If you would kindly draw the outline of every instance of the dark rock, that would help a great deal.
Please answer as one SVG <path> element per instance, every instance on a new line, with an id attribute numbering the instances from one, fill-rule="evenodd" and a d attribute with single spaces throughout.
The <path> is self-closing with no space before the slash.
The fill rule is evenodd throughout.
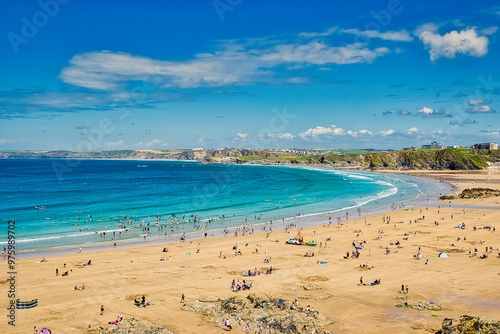
<path id="1" fill-rule="evenodd" d="M 124 320 L 115 325 L 109 327 L 106 332 L 108 334 L 128 334 L 130 330 L 130 332 L 136 334 L 174 334 L 170 331 L 169 331 L 161 326 L 153 324 L 145 320 L 137 318 L 129 318 L 131 319 Z"/>
<path id="2" fill-rule="evenodd" d="M 191 311 L 203 314 L 213 323 L 222 328 L 223 328 L 225 319 L 229 317 L 232 328 L 249 325 L 252 331 L 257 330 L 261 325 L 265 333 L 275 334 L 282 333 L 294 334 L 302 333 L 302 327 L 306 324 L 310 330 L 315 329 L 322 334 L 326 334 L 331 333 L 323 328 L 332 322 L 316 311 L 310 311 L 302 309 L 290 310 L 291 301 L 282 300 L 287 309 L 283 309 L 279 307 L 279 299 L 263 293 L 254 293 L 245 298 L 237 297 L 228 298 L 215 303 L 211 303 L 196 301 L 185 304 L 182 309 L 187 311 Z"/>
<path id="3" fill-rule="evenodd" d="M 450 195 L 441 196 L 439 199 L 442 200 L 447 200 L 459 198 L 461 199 L 478 198 L 484 198 L 491 197 L 500 196 L 500 190 L 493 189 L 487 188 L 467 188 L 469 189 L 464 189 L 458 196 Z"/>
<path id="4" fill-rule="evenodd" d="M 493 321 L 488 318 L 483 316 L 475 317 L 464 315 L 458 319 L 444 318 L 442 325 L 442 329 L 436 332 L 436 334 L 500 334 L 500 321 L 498 322 Z"/>

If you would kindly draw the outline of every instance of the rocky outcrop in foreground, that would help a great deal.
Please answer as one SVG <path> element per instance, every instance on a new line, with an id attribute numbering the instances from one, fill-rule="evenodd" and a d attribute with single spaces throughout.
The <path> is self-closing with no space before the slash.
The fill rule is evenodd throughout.
<path id="1" fill-rule="evenodd" d="M 131 319 L 124 320 L 115 325 L 110 326 L 105 333 L 110 334 L 126 334 L 130 333 L 137 334 L 174 334 L 169 331 L 158 325 L 153 324 L 145 320 L 137 318 L 129 318 Z"/>
<path id="2" fill-rule="evenodd" d="M 223 300 L 211 297 L 188 303 L 183 306 L 183 310 L 196 312 L 206 316 L 208 320 L 220 327 L 223 328 L 225 319 L 229 317 L 232 328 L 249 325 L 252 331 L 257 330 L 261 326 L 265 333 L 286 333 L 290 334 L 301 333 L 304 325 L 307 325 L 309 333 L 315 328 L 318 333 L 325 334 L 331 333 L 323 328 L 332 322 L 316 311 L 301 310 L 297 309 L 293 310 L 290 309 L 291 301 L 287 301 L 283 300 L 283 305 L 287 306 L 284 310 L 279 307 L 279 300 L 266 294 L 256 293 L 243 298 L 238 296 Z"/>
<path id="3" fill-rule="evenodd" d="M 458 196 L 452 195 L 441 196 L 440 199 L 443 200 L 454 199 L 461 198 L 459 199 L 480 198 L 484 198 L 491 197 L 500 196 L 500 190 L 491 189 L 489 188 L 472 188 L 470 189 L 464 189 Z"/>
<path id="4" fill-rule="evenodd" d="M 424 310 L 440 311 L 445 309 L 442 306 L 432 302 L 423 300 L 411 301 L 413 300 L 409 300 L 403 304 L 406 308 L 407 307 L 419 310 L 419 311 Z"/>
<path id="5" fill-rule="evenodd" d="M 437 334 L 500 334 L 500 321 L 498 322 L 493 321 L 488 318 L 483 316 L 475 317 L 464 315 L 457 319 L 445 318 L 442 324 L 442 329 L 435 333 Z"/>

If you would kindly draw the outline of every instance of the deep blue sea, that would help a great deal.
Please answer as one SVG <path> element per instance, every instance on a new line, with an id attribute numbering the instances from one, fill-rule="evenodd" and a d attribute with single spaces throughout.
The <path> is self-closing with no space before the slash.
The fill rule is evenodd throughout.
<path id="1" fill-rule="evenodd" d="M 207 165 L 195 162 L 86 160 L 0 160 L 0 185 L 1 190 L 0 215 L 4 233 L 0 232 L 0 247 L 5 247 L 7 239 L 7 221 L 16 220 L 16 249 L 22 253 L 58 248 L 85 247 L 113 242 L 122 243 L 144 240 L 144 227 L 149 227 L 148 240 L 154 240 L 156 233 L 163 242 L 166 233 L 178 237 L 184 233 L 198 237 L 205 232 L 213 233 L 227 227 L 232 231 L 239 225 L 257 226 L 272 219 L 274 226 L 295 221 L 298 214 L 302 217 L 319 213 L 330 212 L 333 222 L 348 211 L 354 217 L 361 210 L 374 210 L 394 203 L 409 202 L 441 191 L 440 184 L 428 180 L 367 172 L 305 167 L 237 165 Z M 165 226 L 161 232 L 157 226 Z"/>

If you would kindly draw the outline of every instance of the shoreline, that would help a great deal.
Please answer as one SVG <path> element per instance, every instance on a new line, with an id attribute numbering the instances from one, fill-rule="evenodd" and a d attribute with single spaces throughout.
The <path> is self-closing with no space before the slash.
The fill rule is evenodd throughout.
<path id="1" fill-rule="evenodd" d="M 398 206 L 412 207 L 420 205 L 437 203 L 442 190 L 445 189 L 445 194 L 452 193 L 453 186 L 440 180 L 427 177 L 416 177 L 421 180 L 426 180 L 438 186 L 440 192 L 435 192 L 431 194 L 424 194 L 423 192 L 415 198 L 403 200 L 395 198 L 391 204 L 387 203 L 380 206 L 375 204 L 382 198 L 377 198 L 361 204 L 339 209 L 317 212 L 307 213 L 300 216 L 300 219 L 291 216 L 283 218 L 284 222 L 283 224 L 280 219 L 274 220 L 274 225 L 268 221 L 250 223 L 253 226 L 261 227 L 269 224 L 274 229 L 279 230 L 283 230 L 288 223 L 293 223 L 300 222 L 303 227 L 308 227 L 321 225 L 320 218 L 324 215 L 335 215 L 357 209 L 361 211 L 351 213 L 357 217 L 365 217 L 371 214 L 377 213 L 390 212 L 395 204 Z M 142 238 L 137 237 L 126 239 L 119 239 L 103 241 L 98 241 L 90 243 L 78 243 L 47 248 L 22 250 L 17 253 L 17 258 L 32 258 L 62 255 L 76 253 L 79 249 L 83 249 L 87 252 L 96 252 L 113 249 L 113 242 L 117 242 L 120 249 L 148 246 L 155 244 L 169 244 L 180 242 L 181 235 L 169 236 L 168 237 L 158 234 L 156 240 L 154 232 L 145 242 Z M 197 239 L 207 232 L 211 239 L 224 236 L 223 230 L 227 227 L 232 233 L 235 228 L 243 228 L 248 225 L 243 224 L 239 225 L 203 229 L 196 231 L 186 232 L 187 241 Z M 400 174 L 392 173 L 379 173 L 376 171 L 356 171 L 359 172 L 373 174 L 391 174 L 397 177 Z M 323 170 L 327 171 L 332 169 L 331 167 L 319 166 L 320 167 L 312 167 L 317 170 Z M 282 167 L 293 168 L 305 168 L 313 166 L 291 166 L 281 165 Z M 153 229 L 163 224 L 153 225 Z M 420 199 L 421 196 L 427 196 L 426 198 Z M 353 172 L 347 168 L 346 172 Z M 255 166 L 268 166 L 266 165 L 252 165 Z M 344 169 L 333 168 L 344 171 Z M 346 219 L 342 217 L 342 222 Z M 409 175 L 411 178 L 416 176 Z M 431 203 L 428 199 L 432 199 Z"/>
<path id="2" fill-rule="evenodd" d="M 350 217 L 346 223 L 329 225 L 327 218 L 319 219 L 320 225 L 302 228 L 293 227 L 288 234 L 284 230 L 262 233 L 202 239 L 183 242 L 68 254 L 48 257 L 46 263 L 37 263 L 31 258 L 16 260 L 17 271 L 16 292 L 21 300 L 39 299 L 39 306 L 30 310 L 18 310 L 18 321 L 14 331 L 2 321 L 0 325 L 1 332 L 26 333 L 35 326 L 48 328 L 55 332 L 84 333 L 89 325 L 106 327 L 122 312 L 125 318 L 138 317 L 162 326 L 175 333 L 195 333 L 220 334 L 222 330 L 197 313 L 181 310 L 180 295 L 185 294 L 188 304 L 206 296 L 224 297 L 245 297 L 250 293 L 265 293 L 290 301 L 298 298 L 300 306 L 310 305 L 333 322 L 325 328 L 336 333 L 408 333 L 423 334 L 438 329 L 445 316 L 455 318 L 464 314 L 475 316 L 483 315 L 497 321 L 500 313 L 500 291 L 495 288 L 499 274 L 496 253 L 500 251 L 500 233 L 481 228 L 500 221 L 499 198 L 452 201 L 452 207 L 418 206 L 380 213 L 371 213 L 366 217 Z M 241 272 L 250 268 L 265 268 L 273 265 L 275 274 L 247 278 L 254 286 L 252 291 L 235 293 L 229 289 L 232 278 L 242 280 Z M 444 306 L 444 311 L 395 307 L 406 302 L 430 302 Z M 317 247 L 286 245 L 284 241 L 298 232 L 307 240 L 317 240 Z M 361 243 L 360 258 L 343 258 L 347 251 L 353 250 L 352 242 Z M 143 295 L 153 304 L 146 309 L 133 306 L 133 299 Z M 459 209 L 457 205 L 468 204 L 490 206 L 495 209 Z M 381 279 L 379 286 L 363 286 L 358 284 L 361 275 L 368 282 Z M 477 258 L 491 245 L 494 251 L 485 259 Z M 68 278 L 53 275 L 56 268 L 61 272 L 69 271 Z M 476 257 L 468 255 L 468 247 L 479 249 Z M 235 256 L 232 248 L 236 243 L 243 255 Z M 410 287 L 409 293 L 400 293 L 401 283 Z M 70 288 L 83 285 L 89 287 L 83 291 L 75 291 Z M 438 259 L 439 252 L 446 252 L 450 258 Z M 316 286 L 315 290 L 306 290 L 302 287 L 308 284 Z M 304 257 L 304 252 L 315 252 L 315 257 Z M 105 306 L 104 316 L 99 315 L 100 304 Z M 81 264 L 92 259 L 92 265 L 84 268 Z M 418 251 L 424 255 L 420 260 L 413 257 Z M 464 222 L 468 225 L 465 230 L 456 227 Z M 243 332 L 234 320 L 236 333 Z M 272 257 L 271 263 L 264 263 L 264 257 Z M 171 260 L 159 261 L 161 256 L 167 256 Z M 3 299 L 0 306 L 4 307 L 7 300 Z M 361 267 L 366 262 L 371 269 Z M 161 251 L 166 245 L 168 253 Z M 402 243 L 396 248 L 395 241 Z"/>

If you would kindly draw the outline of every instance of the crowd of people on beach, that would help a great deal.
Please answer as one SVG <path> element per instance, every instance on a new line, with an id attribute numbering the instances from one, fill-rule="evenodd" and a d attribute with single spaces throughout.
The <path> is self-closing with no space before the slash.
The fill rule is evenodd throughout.
<path id="1" fill-rule="evenodd" d="M 407 241 L 410 234 L 406 233 L 398 236 L 403 236 L 402 240 L 394 238 L 395 242 L 389 239 L 383 230 L 379 229 L 378 232 L 378 237 L 374 239 L 368 239 L 379 242 L 383 241 L 385 244 L 379 246 L 380 251 L 388 255 L 398 252 L 398 249 L 402 249 L 404 241 Z M 350 257 L 358 259 L 361 255 L 361 252 L 367 252 L 368 241 L 355 239 L 351 244 L 353 248 L 345 253 L 344 259 L 349 259 Z M 486 259 L 493 251 L 498 250 L 491 245 L 484 246 L 485 253 L 481 255 L 478 247 L 469 247 L 469 257 L 478 257 L 481 259 Z M 242 281 L 233 279 L 231 286 L 231 290 L 236 293 L 240 291 L 251 290 L 253 287 L 253 283 L 243 279 Z M 472 227 L 466 225 L 465 221 L 457 226 L 460 229 L 460 233 L 468 228 L 471 234 L 479 230 L 487 230 L 493 233 L 496 231 L 494 226 L 490 225 L 481 226 L 481 227 L 472 226 Z M 244 235 L 247 233 L 253 233 L 254 231 L 253 227 L 247 226 L 239 226 L 234 228 L 234 236 L 236 237 Z M 261 274 L 269 274 L 273 272 L 272 266 L 267 270 L 260 270 L 256 269 L 241 272 L 243 276 L 256 276 Z M 261 224 L 261 231 L 266 233 L 266 238 L 276 233 L 271 221 L 268 226 L 267 224 Z M 288 306 L 288 308 L 292 310 L 300 310 L 312 312 L 315 312 L 313 308 L 309 305 L 303 308 L 299 308 L 297 299 Z M 146 301 L 144 294 L 140 300 L 134 299 L 134 305 L 141 307 L 146 307 L 151 305 L 151 303 Z M 291 233 L 294 228 L 299 228 L 299 234 L 302 233 L 302 227 L 297 227 L 297 223 L 291 223 L 285 226 L 284 233 Z M 361 276 L 359 285 L 366 286 L 373 286 L 381 284 L 381 279 L 376 279 L 368 283 L 365 283 Z M 231 257 L 246 255 L 246 253 L 241 251 L 240 248 L 236 242 L 232 249 L 234 252 Z M 462 240 L 467 242 L 467 237 L 461 234 L 456 243 L 455 242 L 450 245 L 452 247 L 459 247 Z M 374 264 L 369 265 L 367 261 L 363 264 L 358 265 L 360 269 L 370 270 L 376 267 Z M 409 220 L 409 224 L 420 223 L 424 222 L 425 216 Z M 140 227 L 145 235 L 151 233 L 152 226 L 145 226 L 141 225 Z M 258 254 L 263 254 L 265 249 L 261 245 L 257 244 L 254 254 Z M 408 285 L 401 284 L 401 292 L 405 294 L 409 293 Z M 257 308 L 262 308 L 266 307 L 266 302 L 262 302 L 256 301 L 255 306 Z M 384 216 L 381 223 L 388 224 L 392 221 L 390 216 Z M 74 286 L 74 290 L 82 291 L 88 288 L 83 283 L 82 286 Z M 228 317 L 223 325 L 231 331 L 232 327 Z M 201 217 L 194 216 L 195 230 L 199 225 L 195 225 L 201 222 Z M 287 306 L 282 300 L 277 302 L 281 309 L 286 310 Z M 418 248 L 418 253 L 414 255 L 414 258 L 418 259 L 422 258 L 421 247 Z M 121 313 L 115 322 L 109 322 L 109 324 L 115 324 L 123 320 L 123 316 Z M 356 234 L 356 239 L 364 232 L 361 229 L 352 231 Z M 306 252 L 303 257 L 315 257 L 315 252 Z M 185 231 L 180 238 L 181 242 L 187 240 L 188 236 Z M 229 237 L 230 231 L 229 227 L 224 227 L 224 235 Z M 162 256 L 160 261 L 172 260 L 172 256 Z M 264 258 L 264 263 L 271 263 L 271 255 L 269 255 Z M 170 221 L 177 221 L 177 230 L 179 227 L 179 220 L 174 215 Z M 207 226 L 218 219 L 209 219 L 206 226 Z M 88 266 L 92 264 L 90 260 L 82 264 L 84 266 Z M 161 253 L 165 253 L 169 252 L 168 248 L 164 247 Z M 226 254 L 225 256 L 221 250 L 219 257 L 226 259 Z M 198 241 L 198 246 L 196 253 L 200 253 L 200 241 Z M 304 334 L 308 330 L 306 325 L 304 325 L 303 330 Z M 106 232 L 100 233 L 100 236 L 106 238 Z M 60 276 L 68 276 L 69 272 L 67 271 Z M 105 307 L 101 306 L 101 314 L 102 316 Z M 482 240 L 478 244 L 484 245 L 486 241 Z M 184 294 L 182 294 L 181 303 L 184 303 Z M 161 216 L 157 217 L 157 222 L 162 220 Z M 326 249 L 326 241 L 332 240 L 329 237 L 324 243 Z M 48 261 L 44 258 L 39 262 L 46 262 Z M 345 243 L 348 248 L 351 239 L 349 238 L 349 243 Z M 164 227 L 159 226 L 159 231 L 161 231 Z M 320 257 L 322 253 L 321 249 L 318 253 Z M 331 222 L 331 217 L 327 217 L 328 221 Z M 324 245 L 320 242 L 320 249 Z M 394 209 L 400 206 L 396 205 L 395 204 Z M 220 219 L 222 225 L 224 219 Z M 58 269 L 56 269 L 56 276 L 58 273 Z M 348 218 L 348 215 L 346 215 L 346 222 Z M 341 221 L 340 216 L 337 221 Z M 438 225 L 436 220 L 434 225 Z M 457 225 L 453 223 L 453 228 Z M 397 223 L 403 224 L 403 221 Z M 313 231 L 313 236 L 315 235 L 315 231 Z M 392 230 L 392 224 L 390 229 L 388 230 Z M 175 230 L 171 230 L 172 234 Z M 119 232 L 119 236 L 121 236 L 121 232 Z M 247 243 L 244 247 L 248 247 Z M 395 252 L 393 248 L 397 248 Z M 498 253 L 498 257 L 500 257 L 500 253 Z M 207 237 L 206 232 L 204 237 Z M 470 234 L 468 239 L 471 239 Z M 259 252 L 259 248 L 261 248 L 260 253 Z M 453 215 L 451 217 L 453 220 Z"/>
<path id="2" fill-rule="evenodd" d="M 253 287 L 253 283 L 249 283 L 245 280 L 242 280 L 242 282 L 238 281 L 240 280 L 236 281 L 234 278 L 231 284 L 231 290 L 234 292 L 242 291 L 247 290 L 251 290 Z"/>

